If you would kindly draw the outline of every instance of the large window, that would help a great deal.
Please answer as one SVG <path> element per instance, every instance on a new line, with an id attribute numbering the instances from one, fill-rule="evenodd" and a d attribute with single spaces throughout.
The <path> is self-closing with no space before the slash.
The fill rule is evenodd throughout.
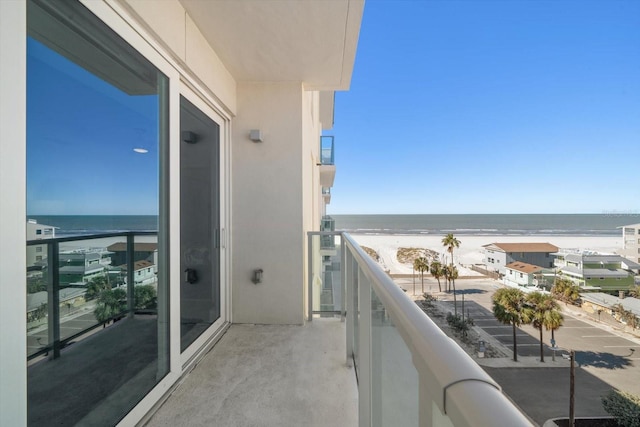
<path id="1" fill-rule="evenodd" d="M 168 132 L 168 78 L 77 1 L 31 0 L 28 4 L 27 81 L 27 218 L 56 229 L 27 246 L 27 271 L 28 417 L 30 425 L 115 425 L 169 372 L 166 225 L 168 220 L 163 182 Z M 30 257 L 30 251 L 44 254 Z"/>

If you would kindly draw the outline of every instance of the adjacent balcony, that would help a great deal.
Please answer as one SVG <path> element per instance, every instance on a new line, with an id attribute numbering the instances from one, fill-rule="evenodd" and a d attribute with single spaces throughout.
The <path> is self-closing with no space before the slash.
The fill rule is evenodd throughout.
<path id="1" fill-rule="evenodd" d="M 71 426 L 78 425 L 115 425 L 169 372 L 167 316 L 166 311 L 166 293 L 158 281 L 157 232 L 123 232 L 86 236 L 43 239 L 27 241 L 27 280 L 26 284 L 28 425 L 46 425 Z"/>
<path id="2" fill-rule="evenodd" d="M 334 159 L 334 136 L 320 136 L 320 185 L 323 187 L 329 188 L 333 186 L 336 170 Z"/>
<path id="3" fill-rule="evenodd" d="M 330 204 L 331 198 L 331 191 L 330 187 L 322 187 L 322 194 L 325 205 L 328 204 Z"/>

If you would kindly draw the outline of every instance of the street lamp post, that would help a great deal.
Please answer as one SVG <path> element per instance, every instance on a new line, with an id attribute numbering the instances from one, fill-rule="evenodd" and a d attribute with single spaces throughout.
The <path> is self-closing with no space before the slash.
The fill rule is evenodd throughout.
<path id="1" fill-rule="evenodd" d="M 570 350 L 570 397 L 569 420 L 569 427 L 575 427 L 575 393 L 574 395 L 575 389 L 575 354 L 574 350 Z"/>

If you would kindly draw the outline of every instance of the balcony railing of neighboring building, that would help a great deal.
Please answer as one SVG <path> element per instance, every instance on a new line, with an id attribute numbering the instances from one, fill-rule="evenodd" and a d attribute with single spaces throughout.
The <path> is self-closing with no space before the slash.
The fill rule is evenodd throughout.
<path id="1" fill-rule="evenodd" d="M 27 296 L 27 416 L 30 425 L 115 425 L 169 373 L 169 344 L 166 278 L 166 265 L 163 252 L 158 252 L 158 233 L 131 231 L 27 241 L 27 270 L 26 290 Z"/>
<path id="2" fill-rule="evenodd" d="M 334 165 L 334 136 L 320 136 L 320 143 L 321 165 Z"/>
<path id="3" fill-rule="evenodd" d="M 384 425 L 455 426 L 459 427 L 485 425 L 532 426 L 531 421 L 503 394 L 499 385 L 487 374 L 414 303 L 347 233 L 311 232 L 308 237 L 309 287 L 309 321 L 316 315 L 334 315 L 339 312 L 346 321 L 346 358 L 356 369 L 359 393 L 359 426 Z M 338 250 L 329 263 L 324 262 L 319 245 L 319 238 L 330 233 L 339 241 Z M 331 272 L 331 285 L 324 283 L 327 271 Z"/>
<path id="4" fill-rule="evenodd" d="M 97 328 L 110 322 L 134 313 L 139 313 L 146 310 L 136 310 L 134 303 L 134 292 L 136 265 L 135 238 L 142 236 L 157 236 L 157 232 L 118 232 L 92 235 L 53 238 L 27 241 L 27 250 L 38 254 L 32 265 L 28 265 L 27 280 L 27 355 L 29 360 L 45 355 L 52 359 L 60 357 L 61 349 Z M 114 312 L 106 318 L 98 320 L 94 312 L 96 301 L 88 297 L 89 283 L 96 277 L 104 278 L 109 289 L 122 289 L 126 299 L 121 302 L 122 309 Z M 94 247 L 80 248 L 84 245 L 107 246 L 113 239 L 126 241 L 126 253 L 123 266 L 106 265 L 102 262 L 91 266 L 81 265 L 71 267 L 74 257 L 83 254 L 93 254 L 99 251 Z"/>
<path id="5" fill-rule="evenodd" d="M 320 228 L 320 231 L 325 232 L 331 232 L 335 231 L 335 221 L 330 215 L 326 215 L 322 217 Z M 320 236 L 321 245 L 321 249 L 335 249 L 335 236 L 331 234 L 324 234 Z"/>

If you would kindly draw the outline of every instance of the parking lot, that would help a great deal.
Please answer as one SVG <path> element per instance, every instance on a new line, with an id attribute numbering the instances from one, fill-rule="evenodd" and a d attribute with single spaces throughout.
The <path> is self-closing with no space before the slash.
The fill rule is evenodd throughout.
<path id="1" fill-rule="evenodd" d="M 491 296 L 502 285 L 495 281 L 487 279 L 456 280 L 458 313 L 464 308 L 465 315 L 473 318 L 475 324 L 490 337 L 489 346 L 492 342 L 501 347 L 508 356 L 497 363 L 486 363 L 479 361 L 484 368 L 503 388 L 507 395 L 541 426 L 548 418 L 568 416 L 569 388 L 568 362 L 562 358 L 571 350 L 575 350 L 576 370 L 576 416 L 598 416 L 607 415 L 601 404 L 601 396 L 613 388 L 640 395 L 640 340 L 616 330 L 607 324 L 599 323 L 576 308 L 563 309 L 564 324 L 555 334 L 556 344 L 559 348 L 556 355 L 556 362 L 552 361 L 552 351 L 550 347 L 551 332 L 543 330 L 543 347 L 545 362 L 540 364 L 539 331 L 528 324 L 517 328 L 516 339 L 519 362 L 512 362 L 513 335 L 512 326 L 499 323 L 493 316 Z M 453 312 L 453 294 L 437 293 L 437 298 Z M 396 281 L 411 294 L 413 289 L 411 278 Z M 435 286 L 425 280 L 425 289 L 437 289 L 437 281 Z"/>

